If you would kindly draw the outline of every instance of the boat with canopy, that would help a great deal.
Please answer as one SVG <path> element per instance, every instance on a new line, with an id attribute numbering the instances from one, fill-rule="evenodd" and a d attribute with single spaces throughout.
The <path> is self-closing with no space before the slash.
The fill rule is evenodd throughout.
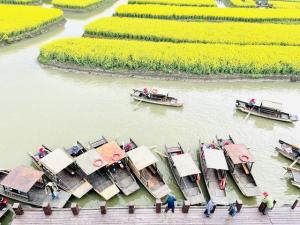
<path id="1" fill-rule="evenodd" d="M 300 148 L 294 145 L 293 145 L 281 140 L 279 140 L 280 147 L 275 147 L 275 150 L 280 154 L 289 159 L 294 161 L 296 160 L 299 165 L 300 163 L 300 155 L 299 157 L 300 152 Z"/>

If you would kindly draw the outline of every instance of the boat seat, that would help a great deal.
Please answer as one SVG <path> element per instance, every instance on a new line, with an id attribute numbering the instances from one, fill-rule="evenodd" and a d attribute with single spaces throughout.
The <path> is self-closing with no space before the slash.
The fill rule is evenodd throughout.
<path id="1" fill-rule="evenodd" d="M 250 174 L 249 170 L 246 165 L 247 164 L 242 163 L 244 164 L 241 164 L 246 175 L 249 175 Z"/>

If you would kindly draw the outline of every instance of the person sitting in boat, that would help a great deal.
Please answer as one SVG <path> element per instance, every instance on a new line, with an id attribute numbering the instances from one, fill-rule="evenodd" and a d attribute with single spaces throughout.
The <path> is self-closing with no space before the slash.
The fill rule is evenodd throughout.
<path id="1" fill-rule="evenodd" d="M 41 147 L 40 149 L 39 147 L 38 156 L 40 159 L 44 157 L 44 155 L 45 157 L 47 153 L 46 152 L 45 148 L 43 147 Z"/>
<path id="2" fill-rule="evenodd" d="M 256 100 L 253 98 L 249 101 L 248 106 L 250 108 L 251 108 L 256 104 Z"/>
<path id="3" fill-rule="evenodd" d="M 296 158 L 300 157 L 300 148 L 299 148 L 295 151 L 296 155 Z"/>
<path id="4" fill-rule="evenodd" d="M 210 149 L 216 149 L 216 145 L 213 140 L 212 142 L 209 146 Z"/>
<path id="5" fill-rule="evenodd" d="M 52 198 L 53 201 L 54 199 L 59 197 L 59 190 L 56 184 L 52 182 L 48 182 L 46 185 L 46 192 L 48 193 L 50 191 Z"/>
<path id="6" fill-rule="evenodd" d="M 0 210 L 4 209 L 4 207 L 5 209 L 8 203 L 8 199 L 3 197 L 0 201 Z"/>

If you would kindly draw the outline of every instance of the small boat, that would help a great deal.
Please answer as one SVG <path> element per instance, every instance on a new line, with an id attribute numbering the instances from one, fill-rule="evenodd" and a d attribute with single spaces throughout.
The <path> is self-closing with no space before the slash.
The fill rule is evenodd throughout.
<path id="1" fill-rule="evenodd" d="M 126 152 L 127 152 L 138 147 L 138 145 L 130 138 L 128 143 L 122 143 L 124 144 L 120 145 L 120 148 L 124 150 Z"/>
<path id="2" fill-rule="evenodd" d="M 165 146 L 166 154 L 168 158 L 169 165 L 177 184 L 179 187 L 185 198 L 185 199 L 189 201 L 191 205 L 202 205 L 206 203 L 200 185 L 200 171 L 193 160 L 190 154 L 184 152 L 180 144 L 178 142 L 178 146 L 174 147 L 169 147 Z"/>
<path id="3" fill-rule="evenodd" d="M 73 146 L 65 149 L 70 156 L 75 157 L 76 157 L 88 151 L 87 150 L 78 140 L 75 145 L 74 143 Z M 44 147 L 46 148 L 45 145 Z"/>
<path id="4" fill-rule="evenodd" d="M 46 151 L 46 155 L 41 158 L 37 155 L 31 154 L 33 153 L 28 153 L 34 163 L 36 167 L 43 171 L 48 178 L 52 181 L 56 183 L 62 189 L 74 195 L 75 197 L 80 198 L 92 189 L 92 185 L 87 181 L 81 177 L 78 170 L 74 160 L 65 149 L 59 148 L 53 151 L 48 148 L 44 146 Z"/>
<path id="5" fill-rule="evenodd" d="M 282 111 L 282 104 L 270 101 L 265 100 L 260 103 L 262 104 L 258 105 L 250 106 L 249 103 L 240 100 L 236 100 L 236 109 L 246 113 L 248 113 L 248 115 L 253 115 L 269 119 L 286 122 L 290 122 L 290 123 L 298 121 L 298 116 L 296 115 L 287 113 Z"/>
<path id="6" fill-rule="evenodd" d="M 133 89 L 133 93 L 130 94 L 130 95 L 134 100 L 143 102 L 161 105 L 168 106 L 178 107 L 182 107 L 183 105 L 183 103 L 178 101 L 178 99 L 173 97 L 168 96 L 168 93 L 167 95 L 150 92 L 147 92 L 139 90 Z"/>
<path id="7" fill-rule="evenodd" d="M 4 215 L 5 217 L 6 212 L 7 214 L 9 210 L 8 201 L 6 205 L 7 206 L 0 206 L 0 222 L 1 220 L 1 219 Z M 1 171 L 0 169 L 0 173 L 1 175 Z M 0 199 L 1 201 L 1 197 Z"/>
<path id="8" fill-rule="evenodd" d="M 158 169 L 156 164 L 157 160 L 153 153 L 152 153 L 150 149 L 144 146 L 140 146 L 127 152 L 128 158 L 128 164 L 132 171 L 139 180 L 154 198 L 160 199 L 168 195 L 171 191 L 163 179 L 162 175 Z"/>
<path id="9" fill-rule="evenodd" d="M 96 150 L 101 156 L 107 164 L 106 166 L 108 175 L 114 182 L 122 192 L 124 194 L 127 196 L 135 192 L 140 188 L 130 170 L 128 165 L 127 164 L 127 160 L 125 151 L 122 149 L 120 147 L 116 142 L 112 141 L 97 148 Z"/>
<path id="10" fill-rule="evenodd" d="M 202 172 L 208 192 L 210 198 L 215 204 L 220 205 L 228 205 L 229 201 L 228 203 L 226 188 L 226 171 L 228 171 L 228 167 L 224 153 L 224 151 L 217 149 L 217 147 L 214 143 L 208 144 L 203 143 L 199 142 L 200 147 L 199 150 L 199 159 Z"/>
<path id="11" fill-rule="evenodd" d="M 103 136 L 98 139 L 94 141 L 90 142 L 88 142 L 89 148 L 90 149 L 95 149 L 107 143 L 108 143 L 107 139 Z"/>
<path id="12" fill-rule="evenodd" d="M 229 168 L 229 172 L 232 176 L 236 184 L 239 188 L 242 193 L 247 197 L 252 197 L 260 195 L 260 191 L 253 176 L 251 172 L 254 162 L 255 162 L 253 157 L 245 145 L 241 144 L 235 144 L 232 138 L 230 137 L 226 140 L 217 138 L 217 141 L 220 148 L 224 150 L 225 155 L 227 163 Z"/>
<path id="13" fill-rule="evenodd" d="M 14 169 L 10 171 L 1 169 L 0 172 L 0 195 L 10 198 L 14 200 L 35 206 L 40 207 L 42 206 L 44 202 L 50 202 L 51 207 L 58 208 L 63 208 L 68 201 L 72 194 L 62 190 L 59 191 L 59 197 L 54 199 L 53 200 L 51 195 L 47 194 L 46 189 L 46 180 L 44 176 L 44 172 L 25 166 L 19 166 Z"/>
<path id="14" fill-rule="evenodd" d="M 292 185 L 297 187 L 300 188 L 300 169 L 292 167 L 284 167 L 287 171 L 291 173 L 292 177 L 291 183 Z"/>
<path id="15" fill-rule="evenodd" d="M 279 149 L 279 147 L 275 147 L 275 150 L 279 153 L 285 157 L 294 161 L 296 160 L 298 155 L 297 152 L 299 151 L 299 147 L 296 146 L 288 143 L 281 140 L 279 140 L 280 145 L 281 145 Z M 300 157 L 298 157 L 297 163 L 300 164 Z"/>

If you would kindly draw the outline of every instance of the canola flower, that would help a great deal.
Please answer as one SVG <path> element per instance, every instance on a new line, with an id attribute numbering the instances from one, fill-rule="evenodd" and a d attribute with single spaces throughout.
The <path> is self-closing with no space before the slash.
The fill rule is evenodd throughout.
<path id="1" fill-rule="evenodd" d="M 40 29 L 40 28 L 63 19 L 63 12 L 58 9 L 52 9 L 44 8 L 37 6 L 32 6 L 10 5 L 0 5 L 0 42 L 8 39 L 17 37 L 27 32 L 34 31 Z"/>
<path id="2" fill-rule="evenodd" d="M 237 21 L 260 22 L 268 22 L 272 21 L 285 22 L 300 21 L 300 14 L 298 9 L 267 9 L 245 8 L 228 8 L 206 7 L 173 6 L 155 5 L 142 5 L 137 4 L 133 5 L 124 5 L 117 8 L 115 15 L 125 17 L 155 18 L 164 19 L 190 19 L 221 20 Z"/>
<path id="3" fill-rule="evenodd" d="M 268 24 L 254 23 L 232 22 L 189 22 L 166 20 L 134 18 L 112 17 L 99 19 L 89 24 L 85 28 L 85 36 L 99 37 L 120 38 L 154 41 L 185 42 L 208 43 L 244 44 L 284 45 L 300 45 L 300 25 L 292 24 Z"/>
<path id="4" fill-rule="evenodd" d="M 41 2 L 40 0 L 0 0 L 0 3 L 5 4 L 19 4 L 23 5 L 24 3 L 24 5 L 29 4 L 37 4 Z"/>
<path id="5" fill-rule="evenodd" d="M 90 7 L 95 5 L 101 3 L 102 0 L 53 0 L 52 3 L 55 6 L 65 8 L 78 9 L 82 9 Z"/>
<path id="6" fill-rule="evenodd" d="M 52 42 L 43 46 L 40 51 L 39 60 L 42 63 L 55 65 L 59 64 L 82 66 L 86 68 L 93 68 L 111 70 L 117 69 L 130 70 L 144 70 L 170 72 L 182 72 L 194 74 L 252 74 L 252 76 L 258 76 L 272 74 L 300 74 L 300 47 L 290 46 L 241 45 L 211 44 L 172 43 L 166 42 L 153 42 L 126 40 L 96 39 L 89 38 L 67 38 Z"/>
<path id="7" fill-rule="evenodd" d="M 211 7 L 216 6 L 216 2 L 213 0 L 129 0 L 128 3 L 131 4 L 152 4 L 167 5 L 171 5 L 188 6 L 204 6 Z"/>

